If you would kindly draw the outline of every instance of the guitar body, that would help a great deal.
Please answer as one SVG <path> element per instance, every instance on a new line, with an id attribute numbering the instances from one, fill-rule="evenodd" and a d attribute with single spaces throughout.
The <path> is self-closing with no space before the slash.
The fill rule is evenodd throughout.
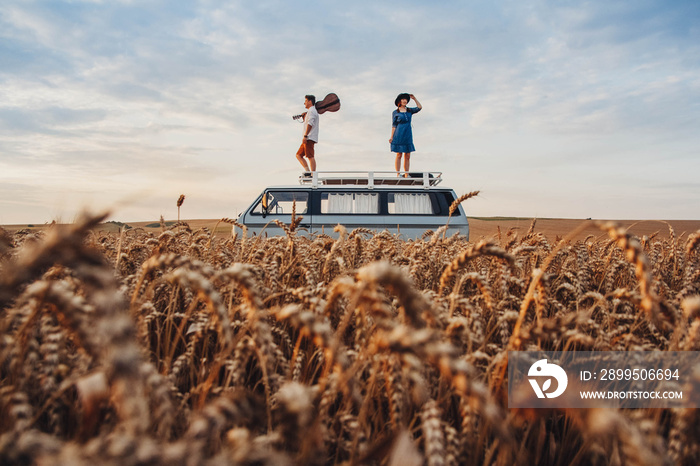
<path id="1" fill-rule="evenodd" d="M 340 101 L 338 97 L 335 93 L 329 93 L 323 100 L 316 102 L 315 107 L 320 115 L 327 112 L 337 112 L 340 108 Z M 296 120 L 302 121 L 306 113 L 301 114 L 291 117 Z"/>
<path id="2" fill-rule="evenodd" d="M 340 108 L 340 101 L 338 97 L 335 93 L 330 93 L 322 100 L 316 103 L 315 106 L 319 114 L 322 114 L 326 112 L 337 112 Z"/>

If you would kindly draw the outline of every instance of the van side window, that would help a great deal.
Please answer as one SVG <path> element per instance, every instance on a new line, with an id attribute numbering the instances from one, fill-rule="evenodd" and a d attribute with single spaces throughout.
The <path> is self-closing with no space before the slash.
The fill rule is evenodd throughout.
<path id="1" fill-rule="evenodd" d="M 321 194 L 321 213 L 326 214 L 377 214 L 379 211 L 379 195 L 376 193 L 343 193 L 327 192 Z"/>
<path id="2" fill-rule="evenodd" d="M 429 194 L 425 193 L 388 193 L 388 214 L 435 214 Z"/>
<path id="3" fill-rule="evenodd" d="M 291 215 L 295 203 L 296 215 L 306 214 L 308 210 L 308 198 L 309 196 L 307 192 L 291 191 L 268 191 L 268 214 L 273 215 L 277 215 L 282 214 Z M 263 213 L 262 202 L 259 201 L 251 213 L 260 215 Z"/>

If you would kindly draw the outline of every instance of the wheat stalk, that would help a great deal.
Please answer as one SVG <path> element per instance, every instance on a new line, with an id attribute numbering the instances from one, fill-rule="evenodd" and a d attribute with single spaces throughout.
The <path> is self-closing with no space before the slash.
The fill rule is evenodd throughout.
<path id="1" fill-rule="evenodd" d="M 607 235 L 574 241 L 575 233 L 551 243 L 534 221 L 522 239 L 512 232 L 474 244 L 457 235 L 445 240 L 442 228 L 417 241 L 402 241 L 392 234 L 338 228 L 339 237 L 297 235 L 298 215 L 280 237 L 237 238 L 235 220 L 220 219 L 212 232 L 179 224 L 156 234 L 137 229 L 104 234 L 100 229 L 101 216 L 87 216 L 74 225 L 47 227 L 46 233 L 0 231 L 0 449 L 0 462 L 38 464 L 218 464 L 415 464 L 542 464 L 562 461 L 585 464 L 695 463 L 700 452 L 695 409 L 666 410 L 663 416 L 647 410 L 509 410 L 505 401 L 507 349 L 579 351 L 694 350 L 700 348 L 698 233 L 676 235 L 674 230 L 639 240 L 629 231 L 601 223 Z M 232 225 L 231 235 L 217 236 L 219 222 Z M 673 333 L 662 328 L 675 317 Z"/>

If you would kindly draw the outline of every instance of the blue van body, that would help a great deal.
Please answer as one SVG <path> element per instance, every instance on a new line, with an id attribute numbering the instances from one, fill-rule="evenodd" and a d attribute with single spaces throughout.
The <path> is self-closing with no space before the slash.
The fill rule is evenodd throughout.
<path id="1" fill-rule="evenodd" d="M 397 177 L 395 172 L 389 172 L 391 176 L 385 176 L 386 172 L 363 172 L 360 176 L 355 172 L 314 172 L 311 177 L 300 177 L 300 185 L 268 187 L 258 197 L 238 218 L 238 223 L 245 225 L 249 234 L 285 235 L 284 231 L 274 220 L 290 225 L 293 213 L 296 217 L 303 217 L 298 227 L 300 234 L 326 234 L 334 237 L 335 225 L 341 224 L 349 231 L 360 227 L 379 232 L 386 230 L 405 239 L 421 238 L 428 230 L 435 231 L 449 222 L 447 237 L 457 233 L 469 239 L 469 226 L 467 218 L 461 205 L 449 216 L 450 205 L 458 198 L 453 189 L 436 187 L 441 180 L 441 174 L 428 172 L 405 177 Z"/>

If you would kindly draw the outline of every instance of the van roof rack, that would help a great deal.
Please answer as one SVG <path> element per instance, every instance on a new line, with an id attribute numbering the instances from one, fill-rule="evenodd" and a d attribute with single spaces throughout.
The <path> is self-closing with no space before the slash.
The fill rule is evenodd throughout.
<path id="1" fill-rule="evenodd" d="M 402 172 L 388 171 L 317 171 L 311 172 L 311 176 L 299 176 L 299 182 L 303 185 L 311 185 L 311 187 L 316 188 L 322 185 L 351 185 L 366 186 L 371 189 L 376 186 L 384 185 L 393 186 L 419 187 L 428 188 L 438 185 L 442 180 L 442 172 Z"/>

